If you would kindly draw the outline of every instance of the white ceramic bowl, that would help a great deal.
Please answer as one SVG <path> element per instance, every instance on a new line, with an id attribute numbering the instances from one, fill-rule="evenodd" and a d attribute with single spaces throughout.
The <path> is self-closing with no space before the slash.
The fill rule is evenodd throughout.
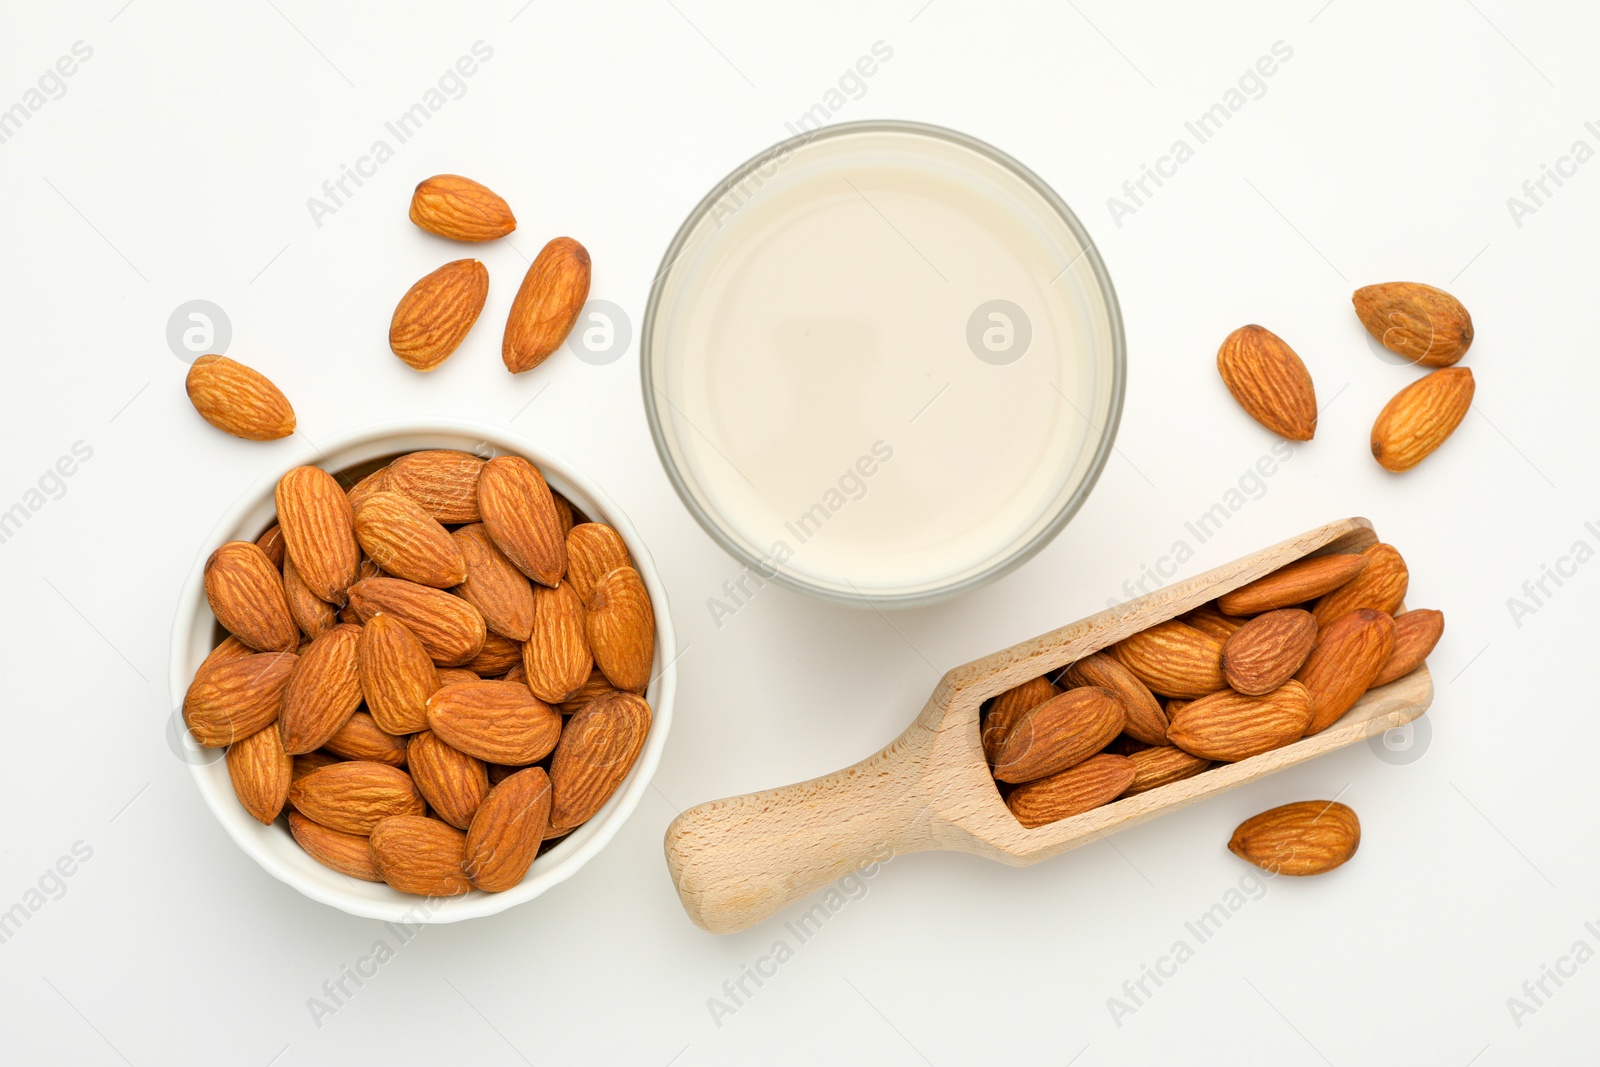
<path id="1" fill-rule="evenodd" d="M 400 893 L 383 884 L 351 879 L 317 863 L 292 839 L 282 818 L 269 827 L 249 816 L 235 798 L 225 763 L 218 750 L 194 750 L 206 755 L 189 761 L 202 797 L 233 840 L 269 873 L 313 899 L 358 916 L 393 921 L 445 923 L 494 914 L 531 899 L 573 875 L 610 841 L 637 805 L 658 764 L 670 725 L 675 681 L 675 640 L 664 587 L 647 549 L 627 517 L 601 488 L 559 456 L 514 433 L 465 420 L 437 418 L 421 422 L 383 424 L 326 441 L 320 451 L 309 445 L 247 491 L 228 510 L 205 541 L 181 593 L 172 638 L 170 684 L 174 702 L 180 701 L 196 670 L 217 640 L 216 623 L 203 591 L 203 566 L 212 549 L 231 539 L 255 540 L 275 519 L 274 489 L 281 474 L 294 466 L 313 463 L 333 473 L 419 449 L 452 448 L 484 455 L 517 454 L 536 464 L 551 485 L 589 518 L 610 524 L 622 537 L 651 597 L 655 611 L 656 637 L 654 679 L 645 693 L 653 718 L 643 750 L 624 782 L 596 816 L 540 856 L 519 886 L 501 893 L 472 892 L 459 897 L 426 898 Z"/>

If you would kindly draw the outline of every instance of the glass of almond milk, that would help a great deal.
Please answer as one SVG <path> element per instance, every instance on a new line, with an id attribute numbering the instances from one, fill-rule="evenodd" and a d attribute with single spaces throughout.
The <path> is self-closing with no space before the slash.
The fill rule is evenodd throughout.
<path id="1" fill-rule="evenodd" d="M 665 470 L 696 520 L 761 582 L 771 580 L 830 600 L 883 607 L 926 604 L 980 585 L 1020 565 L 1049 542 L 1081 505 L 1109 456 L 1125 390 L 1125 342 L 1116 297 L 1100 256 L 1072 211 L 1038 176 L 988 144 L 944 128 L 902 122 L 862 122 L 825 127 L 782 142 L 737 168 L 702 201 L 679 230 L 652 288 L 641 335 L 645 409 Z"/>

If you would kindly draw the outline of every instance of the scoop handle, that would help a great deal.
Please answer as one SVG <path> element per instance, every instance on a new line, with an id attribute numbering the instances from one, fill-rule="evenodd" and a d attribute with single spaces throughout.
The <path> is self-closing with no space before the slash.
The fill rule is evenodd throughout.
<path id="1" fill-rule="evenodd" d="M 930 800 L 919 773 L 922 761 L 909 752 L 904 736 L 889 747 L 851 767 L 814 780 L 699 805 L 680 814 L 667 829 L 664 843 L 668 867 L 685 909 L 695 924 L 717 934 L 745 929 L 853 871 L 885 863 L 896 855 L 935 847 Z"/>

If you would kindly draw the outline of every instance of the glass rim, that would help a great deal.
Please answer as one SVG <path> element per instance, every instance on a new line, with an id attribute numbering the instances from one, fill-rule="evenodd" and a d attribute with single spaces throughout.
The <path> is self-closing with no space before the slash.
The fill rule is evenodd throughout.
<path id="1" fill-rule="evenodd" d="M 982 140 L 946 127 L 902 120 L 864 120 L 825 126 L 778 141 L 735 167 L 697 203 L 675 233 L 652 283 L 640 331 L 640 374 L 646 418 L 659 459 L 678 496 L 703 530 L 730 555 L 764 580 L 828 601 L 855 606 L 914 607 L 949 599 L 998 579 L 1028 561 L 1054 539 L 1085 502 L 1108 461 L 1120 421 L 1126 389 L 1126 342 L 1117 295 L 1099 251 L 1078 217 L 1047 182 L 1015 158 Z M 1041 197 L 1083 247 L 1078 257 L 1087 261 L 1103 301 L 1111 340 L 1111 389 L 1104 427 L 1089 426 L 1100 436 L 1085 473 L 1050 520 L 1030 538 L 978 570 L 947 583 L 903 592 L 846 592 L 797 577 L 755 555 L 729 533 L 726 524 L 703 508 L 689 487 L 667 444 L 652 367 L 655 325 L 667 280 L 693 233 L 718 202 L 767 163 L 817 141 L 854 134 L 879 132 L 917 135 L 967 148 L 1010 172 Z"/>

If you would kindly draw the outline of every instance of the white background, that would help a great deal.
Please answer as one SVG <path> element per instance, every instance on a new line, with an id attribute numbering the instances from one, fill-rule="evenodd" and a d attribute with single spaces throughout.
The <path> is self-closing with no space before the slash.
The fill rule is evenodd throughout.
<path id="1" fill-rule="evenodd" d="M 342 5 L 102 0 L 28 7 L 0 35 L 1 109 L 81 39 L 94 55 L 0 150 L 5 378 L 0 510 L 18 501 L 79 440 L 94 454 L 1 550 L 6 739 L 0 747 L 0 909 L 18 901 L 79 840 L 94 853 L 0 950 L 5 1057 L 14 1063 L 733 1063 L 1198 1062 L 1508 1064 L 1592 1059 L 1600 964 L 1587 963 L 1518 1027 L 1506 1003 L 1600 921 L 1592 754 L 1596 563 L 1583 566 L 1518 626 L 1506 601 L 1596 530 L 1594 248 L 1600 163 L 1586 164 L 1518 227 L 1505 202 L 1600 120 L 1593 11 L 1496 1 L 1181 4 L 900 2 L 779 7 L 683 0 L 616 6 L 534 3 Z M 577 460 L 630 512 L 664 572 L 682 645 L 677 715 L 655 788 L 605 853 L 556 891 L 499 917 L 422 931 L 319 1028 L 306 1002 L 391 932 L 304 899 L 262 872 L 224 837 L 162 735 L 175 700 L 164 681 L 176 594 L 221 510 L 297 445 L 238 442 L 204 425 L 187 404 L 164 324 L 175 306 L 211 299 L 232 319 L 232 355 L 265 370 L 291 396 L 308 439 L 410 414 L 468 416 L 523 432 Z M 986 590 L 893 621 L 769 588 L 717 628 L 705 604 L 739 568 L 703 535 L 668 487 L 643 424 L 635 348 L 605 367 L 564 354 L 516 379 L 498 361 L 500 326 L 528 257 L 554 234 L 577 235 L 595 257 L 594 293 L 638 317 L 659 256 L 692 204 L 732 166 L 774 141 L 881 39 L 894 54 L 835 120 L 892 117 L 946 124 L 992 142 L 1044 175 L 1079 212 L 1106 257 L 1129 328 L 1129 391 L 1116 454 L 1084 510 L 1039 558 Z M 1245 321 L 1269 325 L 1299 349 L 1326 405 L 1318 431 L 1182 570 L 1194 573 L 1335 517 L 1365 514 L 1411 561 L 1411 604 L 1446 612 L 1427 747 L 1403 765 L 1361 744 L 1059 858 L 1020 871 L 949 853 L 898 857 L 720 1027 L 706 1003 L 784 934 L 777 922 L 726 938 L 700 932 L 681 913 L 660 853 L 662 831 L 681 806 L 825 773 L 868 754 L 900 732 L 944 669 L 1097 610 L 1170 547 L 1274 442 L 1230 402 L 1213 368 L 1219 339 Z M 1447 286 L 1474 312 L 1477 403 L 1453 440 L 1410 475 L 1385 474 L 1366 453 L 1372 417 L 1417 372 L 1378 355 L 1348 306 L 1354 286 L 1398 278 Z M 1106 1004 L 1250 870 L 1223 848 L 1236 822 L 1277 802 L 1340 795 L 1363 817 L 1361 852 L 1330 877 L 1271 883 L 1119 1028 Z M 385 325 L 398 295 L 426 270 L 465 253 L 483 258 L 494 279 L 484 319 L 447 366 L 423 378 L 387 353 Z M 461 252 L 405 221 L 411 186 L 441 170 L 477 176 L 511 200 L 521 225 L 509 241 Z M 318 228 L 305 205 L 479 39 L 494 56 L 393 160 Z M 1120 228 L 1105 204 L 1280 39 L 1294 54 L 1230 123 Z"/>

